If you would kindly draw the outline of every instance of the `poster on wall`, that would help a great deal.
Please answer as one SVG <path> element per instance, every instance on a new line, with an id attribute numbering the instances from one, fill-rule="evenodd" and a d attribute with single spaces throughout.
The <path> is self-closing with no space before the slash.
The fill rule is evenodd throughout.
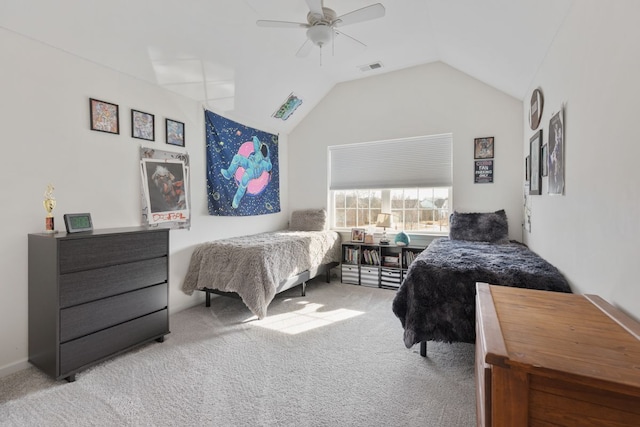
<path id="1" fill-rule="evenodd" d="M 493 160 L 482 160 L 480 161 L 475 161 L 474 183 L 493 183 L 493 173 L 494 169 Z"/>
<path id="2" fill-rule="evenodd" d="M 559 112 L 552 116 L 549 127 L 548 156 L 548 194 L 553 195 L 564 195 L 564 133 L 563 112 L 562 108 Z"/>
<path id="3" fill-rule="evenodd" d="M 189 158 L 187 154 L 152 149 L 141 147 L 142 212 L 143 223 L 150 226 L 160 226 L 178 229 L 190 229 L 189 186 Z"/>
<path id="4" fill-rule="evenodd" d="M 208 210 L 210 215 L 223 216 L 249 216 L 271 214 L 280 212 L 280 197 L 278 151 L 278 136 L 246 126 L 205 110 Z"/>

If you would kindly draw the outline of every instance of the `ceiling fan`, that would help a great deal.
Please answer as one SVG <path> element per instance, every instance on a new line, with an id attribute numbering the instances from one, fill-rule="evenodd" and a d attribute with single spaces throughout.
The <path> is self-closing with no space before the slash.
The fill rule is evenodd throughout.
<path id="1" fill-rule="evenodd" d="M 307 23 L 303 23 L 269 20 L 259 20 L 256 22 L 258 26 L 267 27 L 290 28 L 306 28 L 307 39 L 297 52 L 295 56 L 304 57 L 308 55 L 314 45 L 321 48 L 327 44 L 334 41 L 334 35 L 343 35 L 355 42 L 366 47 L 364 43 L 346 34 L 338 29 L 351 24 L 362 22 L 379 18 L 385 16 L 385 9 L 383 5 L 378 3 L 358 9 L 338 17 L 334 10 L 323 6 L 323 0 L 306 0 L 308 6 L 310 11 L 307 15 Z"/>

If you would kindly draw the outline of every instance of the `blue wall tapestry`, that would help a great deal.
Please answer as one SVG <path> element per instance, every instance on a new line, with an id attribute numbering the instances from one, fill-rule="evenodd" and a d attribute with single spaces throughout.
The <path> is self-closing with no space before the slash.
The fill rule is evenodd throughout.
<path id="1" fill-rule="evenodd" d="M 208 210 L 210 215 L 225 216 L 248 216 L 270 214 L 280 212 L 278 148 L 278 136 L 246 126 L 205 110 L 206 151 L 207 155 L 207 176 Z"/>

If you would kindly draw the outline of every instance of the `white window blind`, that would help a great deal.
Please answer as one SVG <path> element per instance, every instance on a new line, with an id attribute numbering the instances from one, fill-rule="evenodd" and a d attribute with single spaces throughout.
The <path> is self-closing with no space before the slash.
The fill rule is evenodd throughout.
<path id="1" fill-rule="evenodd" d="M 420 187 L 452 187 L 452 134 L 446 134 L 392 140 L 333 146 L 329 146 L 329 168 L 330 190 L 399 188 Z"/>

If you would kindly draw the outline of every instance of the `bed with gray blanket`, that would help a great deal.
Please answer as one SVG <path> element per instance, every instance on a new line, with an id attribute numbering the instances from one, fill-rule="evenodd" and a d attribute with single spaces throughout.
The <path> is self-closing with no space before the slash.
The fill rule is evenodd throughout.
<path id="1" fill-rule="evenodd" d="M 329 275 L 329 270 L 339 262 L 341 242 L 339 233 L 326 230 L 326 212 L 322 210 L 306 210 L 293 212 L 289 229 L 218 240 L 197 245 L 192 254 L 189 267 L 182 286 L 183 291 L 190 296 L 196 289 L 207 292 L 207 307 L 210 303 L 210 293 L 234 294 L 240 297 L 251 312 L 261 319 L 266 316 L 268 306 L 276 294 L 301 284 L 304 292 L 306 281 L 322 273 Z"/>
<path id="2" fill-rule="evenodd" d="M 435 239 L 412 263 L 393 301 L 392 308 L 404 328 L 404 342 L 407 348 L 421 342 L 421 354 L 426 357 L 426 341 L 433 341 L 474 343 L 475 339 L 475 292 L 476 282 L 507 286 L 563 292 L 571 292 L 570 286 L 560 272 L 552 265 L 520 243 L 508 240 L 506 215 L 503 210 L 491 213 L 453 213 L 450 219 L 450 237 Z"/>

